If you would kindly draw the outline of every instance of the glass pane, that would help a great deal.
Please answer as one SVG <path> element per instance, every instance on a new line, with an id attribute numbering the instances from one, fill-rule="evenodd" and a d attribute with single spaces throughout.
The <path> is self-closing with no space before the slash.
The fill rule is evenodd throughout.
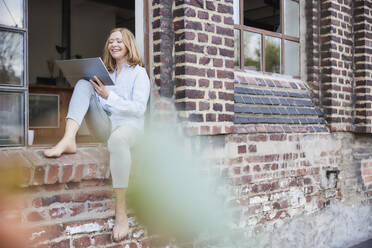
<path id="1" fill-rule="evenodd" d="M 265 36 L 265 67 L 266 72 L 279 73 L 281 73 L 281 39 L 279 38 L 269 36 Z"/>
<path id="2" fill-rule="evenodd" d="M 23 27 L 23 13 L 24 13 L 23 9 L 24 5 L 23 4 L 23 0 L 0 0 L 0 24 L 1 24 L 14 27 Z"/>
<path id="3" fill-rule="evenodd" d="M 233 17 L 234 21 L 234 24 L 240 24 L 240 0 L 234 0 L 233 5 L 234 10 L 233 8 L 234 13 Z"/>
<path id="4" fill-rule="evenodd" d="M 288 35 L 292 36 L 299 37 L 299 4 L 296 2 L 291 0 L 287 0 L 285 1 L 284 2 L 284 9 L 285 13 L 284 16 L 285 30 L 285 34 Z"/>
<path id="5" fill-rule="evenodd" d="M 18 93 L 0 92 L 0 146 L 11 145 L 24 145 L 24 100 L 23 93 Z"/>
<path id="6" fill-rule="evenodd" d="M 274 32 L 281 32 L 280 19 L 281 21 L 280 14 L 281 10 L 280 5 L 281 0 L 244 0 L 244 25 L 248 26 L 262 29 Z"/>
<path id="7" fill-rule="evenodd" d="M 300 48 L 299 43 L 286 40 L 285 41 L 285 74 L 291 75 L 294 76 L 299 76 L 300 72 L 299 68 L 300 66 L 299 58 L 300 54 Z"/>
<path id="8" fill-rule="evenodd" d="M 59 128 L 59 95 L 49 94 L 29 94 L 29 128 Z"/>
<path id="9" fill-rule="evenodd" d="M 240 67 L 240 31 L 238 30 L 234 30 L 234 36 L 235 34 L 234 42 L 235 40 L 234 49 L 235 51 L 234 52 L 235 54 L 234 65 Z"/>
<path id="10" fill-rule="evenodd" d="M 24 35 L 21 33 L 10 32 L 4 31 L 0 31 L 0 85 L 24 85 L 24 44 Z"/>
<path id="11" fill-rule="evenodd" d="M 261 34 L 259 34 L 251 32 L 244 31 L 244 63 L 245 69 L 251 70 L 255 70 L 260 71 L 261 69 Z"/>

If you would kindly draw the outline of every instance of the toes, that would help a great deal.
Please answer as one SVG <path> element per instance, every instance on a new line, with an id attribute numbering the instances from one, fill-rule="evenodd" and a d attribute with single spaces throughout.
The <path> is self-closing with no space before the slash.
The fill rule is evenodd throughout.
<path id="1" fill-rule="evenodd" d="M 49 157 L 53 156 L 52 155 L 50 150 L 46 150 L 45 152 L 44 150 L 44 156 Z"/>
<path id="2" fill-rule="evenodd" d="M 119 242 L 120 240 L 119 232 L 115 229 L 117 228 L 114 228 L 113 231 L 113 239 L 115 242 Z"/>

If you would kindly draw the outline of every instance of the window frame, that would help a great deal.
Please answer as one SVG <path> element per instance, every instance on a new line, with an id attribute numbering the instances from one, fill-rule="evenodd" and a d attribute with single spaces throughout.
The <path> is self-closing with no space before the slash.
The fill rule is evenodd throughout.
<path id="1" fill-rule="evenodd" d="M 234 24 L 234 30 L 238 30 L 240 34 L 240 43 L 239 41 L 240 49 L 240 66 L 235 66 L 235 70 L 240 71 L 245 71 L 244 58 L 244 32 L 247 31 L 259 34 L 261 35 L 261 68 L 262 69 L 256 72 L 271 73 L 266 71 L 265 52 L 265 37 L 268 36 L 276 37 L 281 39 L 281 52 L 280 56 L 281 64 L 281 70 L 280 74 L 288 75 L 296 78 L 300 78 L 301 74 L 301 45 L 300 38 L 301 34 L 299 29 L 299 38 L 289 35 L 285 35 L 284 30 L 285 30 L 284 15 L 284 0 L 280 0 L 280 15 L 281 29 L 281 33 L 274 32 L 244 25 L 244 0 L 233 0 L 235 1 L 239 1 L 239 24 Z M 293 76 L 285 73 L 285 40 L 293 41 L 299 43 L 299 76 Z M 301 9 L 300 4 L 300 0 L 289 0 L 299 3 L 299 28 L 300 30 Z"/>
<path id="2" fill-rule="evenodd" d="M 7 147 L 25 147 L 28 143 L 28 120 L 29 122 L 28 113 L 28 83 L 29 79 L 28 70 L 28 0 L 22 0 L 23 6 L 23 27 L 17 27 L 0 24 L 0 31 L 11 32 L 23 34 L 23 67 L 24 65 L 23 85 L 8 85 L 0 84 L 0 92 L 5 93 L 18 93 L 22 94 L 23 100 L 23 113 L 18 113 L 23 116 L 24 124 L 23 137 L 23 142 L 19 144 L 12 144 L 0 145 L 0 148 Z"/>

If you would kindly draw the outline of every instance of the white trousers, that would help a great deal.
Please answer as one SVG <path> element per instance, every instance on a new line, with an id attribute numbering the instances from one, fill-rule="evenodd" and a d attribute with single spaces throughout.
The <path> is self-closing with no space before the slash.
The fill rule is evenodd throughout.
<path id="1" fill-rule="evenodd" d="M 128 188 L 129 180 L 131 165 L 131 149 L 135 144 L 141 134 L 140 130 L 129 125 L 124 125 L 120 126 L 114 130 L 111 130 L 111 122 L 109 117 L 110 113 L 107 113 L 103 108 L 96 95 L 93 87 L 89 81 L 85 80 L 79 80 L 75 86 L 69 106 L 68 113 L 66 117 L 75 120 L 80 126 L 82 121 L 85 117 L 88 128 L 96 137 L 101 142 L 107 142 L 107 146 L 110 154 L 110 166 L 113 188 Z"/>

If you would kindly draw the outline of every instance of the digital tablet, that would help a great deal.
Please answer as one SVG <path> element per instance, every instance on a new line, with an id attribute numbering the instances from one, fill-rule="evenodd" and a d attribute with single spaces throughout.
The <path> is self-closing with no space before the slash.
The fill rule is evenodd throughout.
<path id="1" fill-rule="evenodd" d="M 83 79 L 89 80 L 92 79 L 94 80 L 94 76 L 96 76 L 106 85 L 114 85 L 114 84 L 110 77 L 109 73 L 100 57 L 94 58 L 75 59 L 67 60 L 56 60 L 56 63 L 62 71 L 65 77 L 71 86 L 75 86 L 78 80 Z"/>

